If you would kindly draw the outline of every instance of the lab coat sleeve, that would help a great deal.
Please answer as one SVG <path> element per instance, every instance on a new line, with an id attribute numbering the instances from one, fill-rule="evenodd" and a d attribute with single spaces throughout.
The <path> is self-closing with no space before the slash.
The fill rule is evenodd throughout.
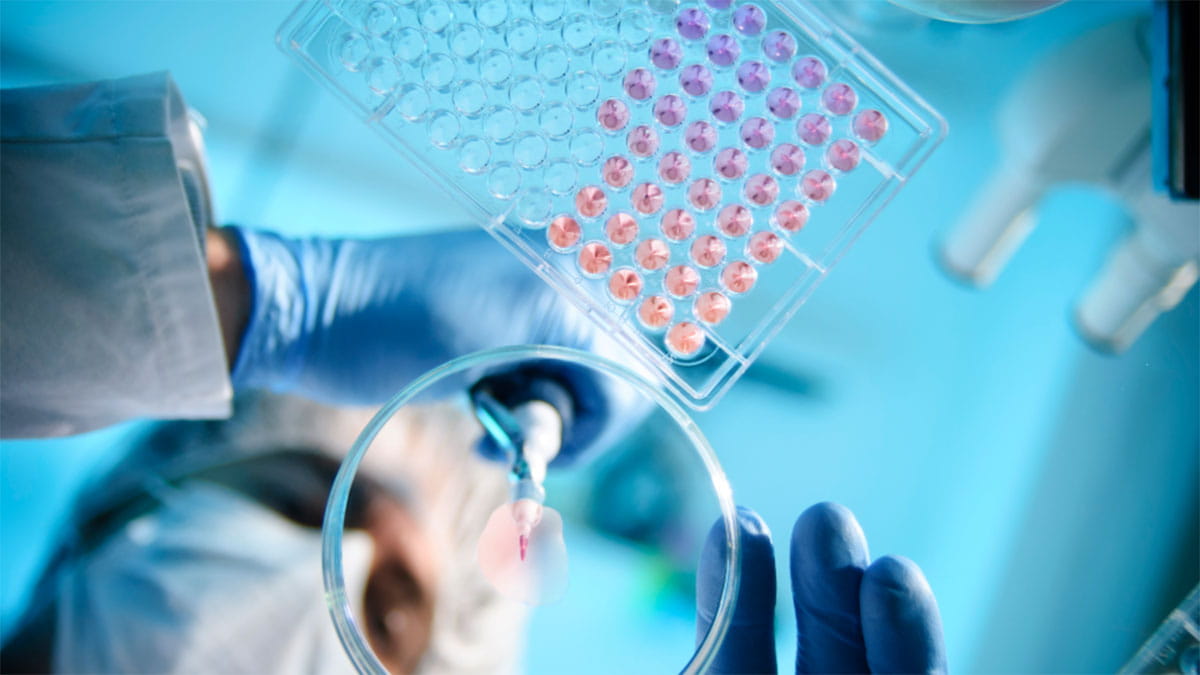
<path id="1" fill-rule="evenodd" d="M 6 90 L 0 96 L 0 436 L 7 438 L 57 436 L 83 432 L 133 418 L 209 418 L 229 415 L 232 390 L 201 245 L 203 232 L 191 214 L 175 160 L 195 151 L 187 136 L 186 106 L 167 73 L 93 83 Z"/>

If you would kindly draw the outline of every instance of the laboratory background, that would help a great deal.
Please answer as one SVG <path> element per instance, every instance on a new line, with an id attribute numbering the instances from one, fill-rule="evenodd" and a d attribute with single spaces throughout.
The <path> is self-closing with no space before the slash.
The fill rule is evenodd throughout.
<path id="1" fill-rule="evenodd" d="M 1144 155 L 1102 156 L 1113 138 L 1149 137 L 1150 84 L 1130 85 L 1120 50 L 1093 45 L 1146 40 L 1153 4 L 1141 1 L 1073 0 L 1033 17 L 1007 23 L 967 25 L 934 21 L 880 1 L 815 3 L 947 120 L 949 135 L 737 383 L 712 410 L 693 413 L 728 475 L 736 501 L 758 511 L 783 543 L 799 511 L 825 499 L 851 508 L 868 534 L 872 555 L 903 554 L 921 565 L 939 601 L 950 668 L 960 672 L 1111 672 L 1119 669 L 1200 580 L 1200 322 L 1194 285 L 1118 354 L 1091 345 L 1079 319 L 1082 303 L 1121 302 L 1119 289 L 1097 300 L 1088 295 L 1136 226 L 1137 212 L 1096 176 L 1142 172 Z M 456 200 L 399 155 L 275 45 L 275 32 L 294 7 L 292 2 L 6 2 L 0 3 L 0 84 L 6 87 L 103 79 L 168 69 L 186 99 L 204 118 L 211 186 L 218 220 L 296 235 L 377 236 L 458 228 L 472 221 Z M 136 422 L 72 438 L 0 443 L 0 595 L 4 636 L 12 630 L 77 492 L 155 424 Z M 626 577 L 574 607 L 601 614 L 610 593 L 642 594 L 646 630 L 662 632 L 662 640 L 693 640 L 689 596 L 657 582 L 662 570 L 633 556 Z M 653 521 L 671 502 L 669 466 L 633 449 L 619 466 L 621 522 Z M 980 245 L 963 227 L 1031 197 L 1041 195 L 1022 217 L 1029 236 L 965 263 Z M 528 664 L 532 672 L 560 668 L 600 635 L 572 635 L 566 623 L 558 640 L 541 643 Z M 791 663 L 795 640 L 786 563 L 781 563 L 777 625 L 781 665 Z M 1116 103 L 1144 85 L 1144 109 Z M 628 653 L 629 663 L 657 664 L 655 655 Z M 637 551 L 637 529 L 615 533 Z M 970 211 L 984 189 L 996 191 L 979 211 Z M 1104 97 L 1107 73 L 1117 79 Z"/>

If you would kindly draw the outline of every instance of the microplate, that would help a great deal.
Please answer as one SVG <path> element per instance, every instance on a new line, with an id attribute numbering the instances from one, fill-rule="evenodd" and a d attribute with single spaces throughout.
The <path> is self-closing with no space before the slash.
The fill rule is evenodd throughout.
<path id="1" fill-rule="evenodd" d="M 325 0 L 300 4 L 277 33 L 280 47 L 335 92 L 404 156 L 464 203 L 490 233 L 648 366 L 688 405 L 706 410 L 735 382 L 858 236 L 943 139 L 947 125 L 933 109 L 853 40 L 806 3 L 789 1 L 621 2 L 614 0 L 579 2 L 484 0 L 478 2 Z"/>

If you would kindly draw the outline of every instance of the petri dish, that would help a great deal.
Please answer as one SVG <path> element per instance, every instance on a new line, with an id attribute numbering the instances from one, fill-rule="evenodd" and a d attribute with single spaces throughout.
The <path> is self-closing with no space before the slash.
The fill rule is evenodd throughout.
<path id="1" fill-rule="evenodd" d="M 352 446 L 333 483 L 323 523 L 323 575 L 327 601 L 335 629 L 353 665 L 361 673 L 387 673 L 392 661 L 375 650 L 382 643 L 370 636 L 372 616 L 367 616 L 368 601 L 348 593 L 342 552 L 348 509 L 363 498 L 353 492 L 371 468 L 417 448 L 397 443 L 393 425 L 407 423 L 425 406 L 449 406 L 477 425 L 470 413 L 467 388 L 482 376 L 537 364 L 539 368 L 587 370 L 600 381 L 617 385 L 651 411 L 624 442 L 588 451 L 587 455 L 560 468 L 552 464 L 545 483 L 546 505 L 561 511 L 570 577 L 560 600 L 536 608 L 501 598 L 477 615 L 505 616 L 504 627 L 512 632 L 497 642 L 494 630 L 482 641 L 524 648 L 509 668 L 520 666 L 526 672 L 611 672 L 632 658 L 688 673 L 704 672 L 712 662 L 730 624 L 739 578 L 740 551 L 736 534 L 736 512 L 731 489 L 712 449 L 693 420 L 665 391 L 622 365 L 593 354 L 561 347 L 525 345 L 488 350 L 457 358 L 427 372 L 395 395 L 371 419 Z M 711 628 L 702 639 L 695 635 L 694 576 L 702 545 L 715 521 L 723 525 L 727 550 L 724 583 Z M 506 502 L 508 465 L 485 459 L 472 449 L 451 475 L 485 476 L 492 492 L 486 492 L 483 479 L 469 486 L 498 507 Z M 440 624 L 432 623 L 430 645 L 448 641 L 456 652 L 470 653 L 473 646 L 464 641 L 489 632 L 475 628 L 450 637 L 436 635 Z M 426 568 L 465 568 L 461 547 L 455 560 L 433 562 Z M 459 539 L 477 537 L 469 523 L 454 535 Z M 518 610 L 519 620 L 515 625 L 497 606 Z M 414 504 L 414 514 L 437 509 Z M 486 433 L 479 425 L 475 439 Z M 457 579 L 451 588 L 465 587 Z"/>

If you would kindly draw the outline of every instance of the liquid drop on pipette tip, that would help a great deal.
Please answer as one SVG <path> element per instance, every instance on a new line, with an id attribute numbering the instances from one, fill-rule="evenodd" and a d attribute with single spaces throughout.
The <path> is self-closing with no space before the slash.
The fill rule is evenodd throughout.
<path id="1" fill-rule="evenodd" d="M 525 562 L 526 559 L 529 539 L 527 535 L 521 534 L 523 535 L 519 535 L 519 541 L 520 559 Z"/>
<path id="2" fill-rule="evenodd" d="M 478 541 L 476 557 L 480 570 L 489 583 L 503 596 L 533 606 L 549 604 L 561 599 L 567 590 L 567 554 L 563 537 L 562 516 L 552 507 L 543 507 L 541 518 L 522 543 L 522 534 L 513 518 L 511 503 L 503 503 L 493 511 Z M 523 542 L 525 556 L 521 556 Z"/>

